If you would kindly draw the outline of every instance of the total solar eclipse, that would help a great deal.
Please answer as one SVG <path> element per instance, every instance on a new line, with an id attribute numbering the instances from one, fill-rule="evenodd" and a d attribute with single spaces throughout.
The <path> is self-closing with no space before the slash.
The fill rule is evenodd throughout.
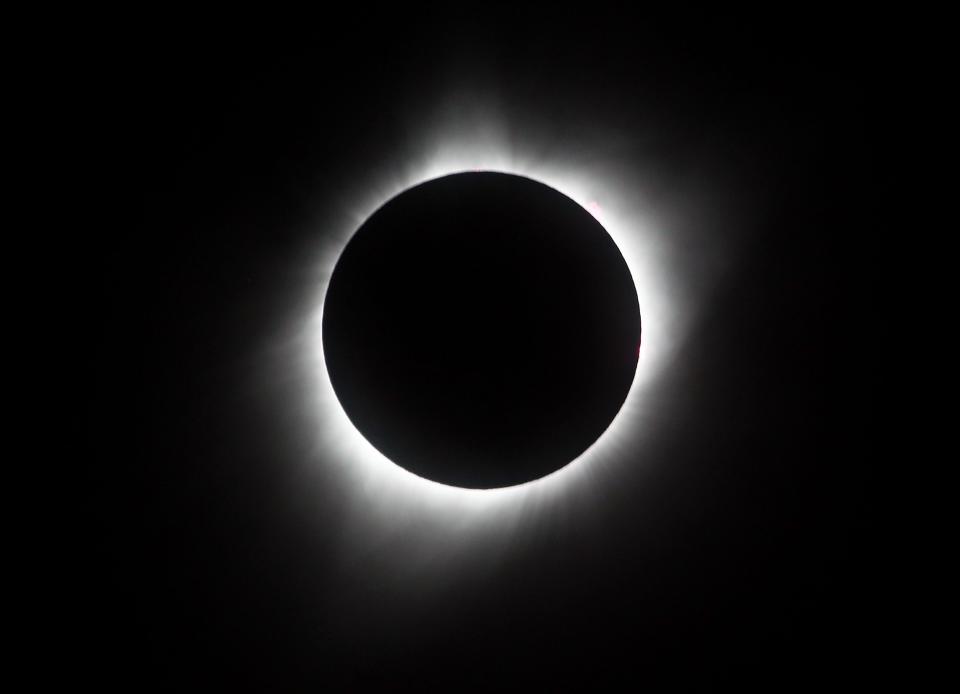
<path id="1" fill-rule="evenodd" d="M 324 300 L 322 334 L 324 355 L 332 387 L 347 416 L 360 433 L 387 458 L 415 475 L 451 486 L 479 489 L 506 487 L 538 479 L 570 463 L 591 446 L 607 428 L 625 401 L 637 368 L 641 323 L 636 287 L 621 252 L 598 220 L 569 197 L 535 180 L 505 173 L 474 172 L 449 175 L 414 186 L 386 202 L 359 227 L 336 262 Z"/>

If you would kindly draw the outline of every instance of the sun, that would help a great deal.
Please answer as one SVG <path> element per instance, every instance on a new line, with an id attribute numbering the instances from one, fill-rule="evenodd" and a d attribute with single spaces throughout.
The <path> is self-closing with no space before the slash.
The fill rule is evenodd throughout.
<path id="1" fill-rule="evenodd" d="M 306 341 L 322 464 L 335 466 L 334 474 L 358 502 L 368 502 L 387 517 L 393 514 L 426 514 L 432 517 L 484 518 L 492 522 L 540 504 L 553 504 L 579 485 L 589 483 L 619 452 L 634 444 L 642 434 L 645 389 L 667 357 L 674 339 L 668 299 L 672 293 L 657 262 L 661 251 L 660 235 L 647 221 L 632 181 L 605 171 L 596 162 L 579 166 L 575 162 L 551 161 L 490 137 L 456 135 L 437 139 L 390 173 L 372 174 L 368 191 L 353 203 L 349 224 L 339 229 L 324 229 L 324 244 L 317 261 L 315 290 Z M 633 277 L 643 320 L 643 341 L 632 386 L 620 411 L 597 441 L 574 461 L 545 477 L 515 486 L 493 489 L 466 489 L 444 485 L 414 475 L 380 454 L 350 422 L 334 392 L 326 367 L 321 336 L 324 298 L 334 266 L 347 241 L 380 206 L 407 189 L 430 180 L 453 174 L 482 171 L 513 174 L 539 181 L 572 199 L 597 218 L 617 245 Z"/>

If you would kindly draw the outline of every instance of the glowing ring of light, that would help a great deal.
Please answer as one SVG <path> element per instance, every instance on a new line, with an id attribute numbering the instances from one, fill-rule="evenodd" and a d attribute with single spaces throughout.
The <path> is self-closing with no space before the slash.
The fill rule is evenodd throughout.
<path id="1" fill-rule="evenodd" d="M 576 165 L 553 167 L 502 154 L 509 148 L 477 142 L 444 146 L 369 196 L 352 216 L 350 227 L 329 235 L 318 266 L 318 288 L 308 334 L 311 368 L 316 380 L 316 400 L 320 415 L 320 437 L 325 460 L 333 459 L 339 473 L 362 501 L 371 501 L 385 515 L 455 511 L 460 519 L 480 516 L 491 523 L 518 506 L 529 510 L 531 503 L 545 503 L 564 496 L 581 483 L 589 483 L 594 470 L 637 434 L 628 426 L 642 416 L 640 392 L 650 382 L 674 343 L 675 322 L 669 318 L 667 282 L 657 264 L 660 243 L 644 218 L 635 195 L 627 195 L 629 186 L 617 196 L 616 186 L 604 186 L 602 173 L 578 170 Z M 485 490 L 452 487 L 416 476 L 383 456 L 351 423 L 333 390 L 324 361 L 321 326 L 326 291 L 333 268 L 348 240 L 374 211 L 400 193 L 423 182 L 451 174 L 472 171 L 490 171 L 525 176 L 549 186 L 574 200 L 597 218 L 611 236 L 626 261 L 634 281 L 643 320 L 642 346 L 632 386 L 618 414 L 597 441 L 575 460 L 547 476 L 515 486 Z M 389 512 L 383 499 L 392 499 Z"/>

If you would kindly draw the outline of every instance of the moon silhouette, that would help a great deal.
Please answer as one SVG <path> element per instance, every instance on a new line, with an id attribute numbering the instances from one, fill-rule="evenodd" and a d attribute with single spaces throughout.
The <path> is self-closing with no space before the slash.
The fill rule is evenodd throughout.
<path id="1" fill-rule="evenodd" d="M 388 201 L 368 218 L 347 243 L 334 268 L 323 304 L 322 337 L 324 356 L 334 392 L 353 425 L 380 453 L 415 475 L 447 485 L 477 489 L 512 486 L 543 477 L 575 460 L 603 434 L 625 401 L 636 371 L 642 323 L 634 280 L 618 247 L 597 219 L 573 200 L 543 183 L 508 173 L 472 172 L 449 175 L 414 186 Z"/>

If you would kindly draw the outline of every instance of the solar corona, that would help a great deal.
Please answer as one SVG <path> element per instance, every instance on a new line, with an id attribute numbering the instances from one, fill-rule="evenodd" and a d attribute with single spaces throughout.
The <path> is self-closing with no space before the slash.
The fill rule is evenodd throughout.
<path id="1" fill-rule="evenodd" d="M 459 528 L 506 528 L 512 520 L 593 487 L 619 459 L 619 451 L 640 441 L 647 412 L 641 394 L 654 380 L 679 337 L 686 308 L 678 302 L 662 263 L 669 246 L 643 205 L 642 181 L 636 172 L 616 169 L 617 161 L 583 163 L 537 158 L 525 149 L 484 133 L 456 132 L 459 127 L 441 126 L 443 134 L 423 141 L 418 152 L 403 155 L 400 168 L 375 170 L 358 183 L 348 201 L 349 212 L 326 223 L 316 269 L 316 288 L 306 336 L 306 366 L 313 384 L 313 403 L 317 450 L 324 455 L 323 467 L 354 503 L 364 504 L 366 521 L 378 525 L 399 517 L 420 518 L 429 523 L 455 518 Z M 424 184 L 480 173 L 502 176 L 549 192 L 584 227 L 588 216 L 598 239 L 606 239 L 608 256 L 619 261 L 620 288 L 614 291 L 630 301 L 621 316 L 629 337 L 621 343 L 631 351 L 619 381 L 621 391 L 614 406 L 600 416 L 588 436 L 568 445 L 542 465 L 513 451 L 513 459 L 481 454 L 472 460 L 438 452 L 441 442 L 431 442 L 434 472 L 418 457 L 397 452 L 417 450 L 414 444 L 391 439 L 360 420 L 375 421 L 373 402 L 365 413 L 358 405 L 351 412 L 346 382 L 357 369 L 332 372 L 325 351 L 325 313 L 340 263 L 354 238 L 392 202 Z M 465 359 L 482 352 L 483 336 L 476 342 L 460 338 L 451 349 Z M 561 423 L 538 438 L 545 449 L 558 445 L 552 439 Z M 495 286 L 497 276 L 474 266 L 473 276 Z M 475 282 L 473 301 L 480 304 L 483 294 Z M 374 343 L 388 355 L 390 341 Z M 446 476 L 439 468 L 464 472 Z M 624 291 L 623 279 L 633 286 L 631 292 Z M 423 429 L 421 442 L 433 433 Z M 543 454 L 528 442 L 527 450 Z M 455 328 L 465 335 L 463 321 Z M 567 336 L 558 334 L 554 347 Z M 501 473 L 512 468 L 515 476 Z"/>

